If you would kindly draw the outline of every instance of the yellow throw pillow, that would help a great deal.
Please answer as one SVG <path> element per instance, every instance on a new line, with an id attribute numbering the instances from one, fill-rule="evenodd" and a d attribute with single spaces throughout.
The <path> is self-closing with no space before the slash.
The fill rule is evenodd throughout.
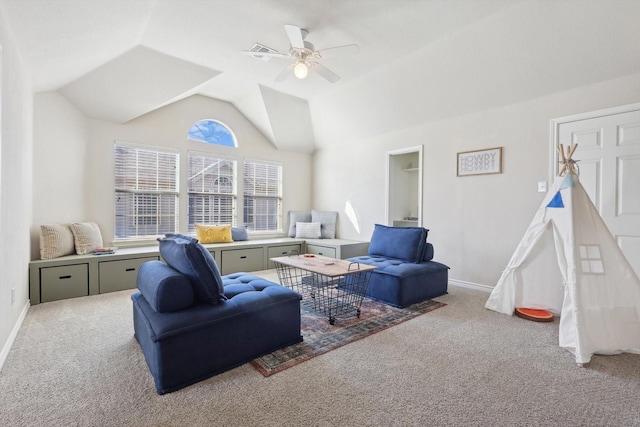
<path id="1" fill-rule="evenodd" d="M 200 243 L 204 244 L 209 243 L 229 243 L 233 242 L 231 231 L 231 225 L 207 225 L 195 224 L 196 230 L 197 236 L 196 236 Z"/>

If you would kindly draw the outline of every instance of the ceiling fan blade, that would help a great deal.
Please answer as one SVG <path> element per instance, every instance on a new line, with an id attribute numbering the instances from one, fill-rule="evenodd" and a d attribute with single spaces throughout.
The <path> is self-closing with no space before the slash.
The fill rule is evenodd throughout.
<path id="1" fill-rule="evenodd" d="M 309 67 L 330 82 L 333 83 L 340 80 L 340 76 L 339 76 L 321 64 L 314 62 L 310 62 Z"/>
<path id="2" fill-rule="evenodd" d="M 283 68 L 283 70 L 276 77 L 274 81 L 280 83 L 284 82 L 293 72 L 293 69 L 295 64 L 292 63 Z"/>
<path id="3" fill-rule="evenodd" d="M 290 42 L 291 46 L 294 48 L 304 49 L 305 48 L 301 29 L 294 25 L 285 24 L 284 27 Z"/>
<path id="4" fill-rule="evenodd" d="M 240 51 L 240 52 L 249 56 L 260 59 L 261 57 L 278 58 L 283 58 L 285 59 L 289 58 L 289 55 L 284 53 L 276 52 L 257 52 L 245 50 Z"/>
<path id="5" fill-rule="evenodd" d="M 321 58 L 325 58 L 337 55 L 348 54 L 357 54 L 360 50 L 358 44 L 349 44 L 351 45 L 339 46 L 330 48 L 322 49 L 317 52 Z"/>

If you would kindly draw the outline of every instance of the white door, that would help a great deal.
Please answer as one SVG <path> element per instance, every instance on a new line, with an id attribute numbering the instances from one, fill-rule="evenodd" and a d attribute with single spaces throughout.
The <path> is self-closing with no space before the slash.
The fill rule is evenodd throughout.
<path id="1" fill-rule="evenodd" d="M 579 145 L 573 157 L 578 163 L 580 174 L 580 181 L 635 271 L 640 277 L 640 103 L 634 105 L 605 110 L 554 120 L 554 147 L 562 143 L 565 147 L 578 142 Z M 554 175 L 558 172 L 557 162 L 554 168 Z"/>

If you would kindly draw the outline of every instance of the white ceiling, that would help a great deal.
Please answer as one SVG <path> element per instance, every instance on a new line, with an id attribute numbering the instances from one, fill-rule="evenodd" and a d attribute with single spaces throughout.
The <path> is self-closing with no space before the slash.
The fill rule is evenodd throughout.
<path id="1" fill-rule="evenodd" d="M 279 148 L 313 152 L 318 136 L 311 123 L 349 117 L 352 109 L 376 102 L 382 106 L 375 117 L 376 122 L 415 120 L 416 110 L 437 116 L 455 106 L 449 101 L 453 96 L 458 113 L 541 94 L 560 89 L 638 71 L 640 1 L 613 1 L 580 2 L 570 1 L 454 0 L 0 0 L 1 8 L 37 92 L 57 90 L 89 117 L 123 123 L 154 109 L 196 93 L 231 102 Z M 318 49 L 355 43 L 361 47 L 358 55 L 327 58 L 322 63 L 343 78 L 332 84 L 313 74 L 301 81 L 292 76 L 284 84 L 273 81 L 287 62 L 275 58 L 265 63 L 239 53 L 257 42 L 285 53 L 290 48 L 282 24 L 294 24 L 309 31 L 307 38 Z M 438 103 L 425 104 L 422 87 L 426 95 L 438 96 Z M 393 105 L 407 107 L 411 109 L 394 114 Z M 620 57 L 621 67 L 608 64 Z M 358 126 L 357 115 L 350 121 Z M 601 50 L 595 57 L 593 46 Z M 476 94 L 467 98 L 473 87 Z M 333 111 L 343 105 L 345 111 Z"/>

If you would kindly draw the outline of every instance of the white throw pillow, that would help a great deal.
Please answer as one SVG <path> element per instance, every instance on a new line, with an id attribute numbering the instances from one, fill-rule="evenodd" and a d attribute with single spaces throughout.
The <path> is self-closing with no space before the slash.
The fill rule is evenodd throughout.
<path id="1" fill-rule="evenodd" d="M 321 235 L 321 224 L 318 222 L 296 222 L 296 233 L 295 237 L 300 238 L 319 239 Z"/>
<path id="2" fill-rule="evenodd" d="M 292 238 L 296 236 L 296 222 L 311 222 L 312 220 L 310 211 L 290 211 L 289 216 L 289 231 L 288 236 Z"/>
<path id="3" fill-rule="evenodd" d="M 41 225 L 40 246 L 40 255 L 43 260 L 56 258 L 61 256 L 75 254 L 75 249 L 74 236 L 68 224 L 47 224 Z"/>
<path id="4" fill-rule="evenodd" d="M 79 255 L 87 254 L 93 252 L 96 248 L 104 246 L 100 230 L 97 224 L 92 222 L 88 222 L 86 223 L 77 223 L 69 224 L 74 236 L 76 253 Z"/>

